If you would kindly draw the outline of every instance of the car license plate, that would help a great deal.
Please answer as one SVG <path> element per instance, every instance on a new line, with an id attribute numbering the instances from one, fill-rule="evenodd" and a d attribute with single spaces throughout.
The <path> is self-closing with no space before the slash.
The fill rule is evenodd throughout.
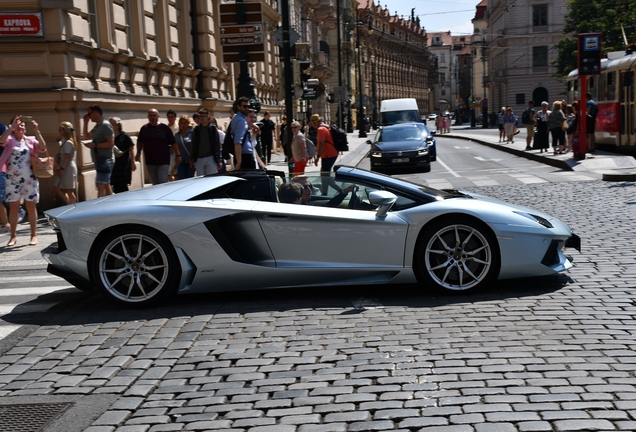
<path id="1" fill-rule="evenodd" d="M 394 158 L 393 160 L 392 158 L 392 163 L 405 163 L 409 162 L 409 158 Z"/>

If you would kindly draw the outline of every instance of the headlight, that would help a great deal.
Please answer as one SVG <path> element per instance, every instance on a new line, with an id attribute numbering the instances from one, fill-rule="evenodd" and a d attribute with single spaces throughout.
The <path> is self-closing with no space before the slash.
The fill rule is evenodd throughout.
<path id="1" fill-rule="evenodd" d="M 380 151 L 372 151 L 371 153 L 371 157 L 375 157 L 377 158 L 382 157 L 382 152 Z"/>
<path id="2" fill-rule="evenodd" d="M 418 156 L 423 156 L 427 154 L 428 154 L 428 149 L 418 149 Z"/>
<path id="3" fill-rule="evenodd" d="M 515 211 L 514 213 L 534 221 L 547 228 L 553 228 L 553 225 L 546 219 L 537 215 L 532 214 L 523 212 Z"/>
<path id="4" fill-rule="evenodd" d="M 60 230 L 59 222 L 58 222 L 57 218 L 54 217 L 49 215 L 46 215 L 48 221 L 54 230 Z"/>

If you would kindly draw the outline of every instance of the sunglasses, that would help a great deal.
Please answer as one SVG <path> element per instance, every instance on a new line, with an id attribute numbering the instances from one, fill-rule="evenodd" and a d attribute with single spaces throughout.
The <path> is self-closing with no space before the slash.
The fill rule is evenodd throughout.
<path id="1" fill-rule="evenodd" d="M 245 109 L 247 109 L 251 106 L 247 105 L 240 105 L 240 108 Z"/>

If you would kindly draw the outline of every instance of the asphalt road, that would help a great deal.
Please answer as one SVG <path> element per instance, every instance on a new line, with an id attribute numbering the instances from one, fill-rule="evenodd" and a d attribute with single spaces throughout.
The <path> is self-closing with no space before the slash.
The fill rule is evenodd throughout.
<path id="1" fill-rule="evenodd" d="M 373 430 L 434 431 L 531 431 L 636 430 L 636 392 L 634 340 L 634 252 L 635 236 L 629 222 L 634 218 L 634 184 L 587 181 L 474 187 L 470 190 L 542 209 L 568 222 L 583 238 L 583 252 L 572 251 L 576 266 L 566 274 L 552 277 L 501 281 L 483 291 L 469 295 L 433 296 L 416 286 L 346 287 L 186 296 L 160 308 L 139 310 L 121 309 L 104 302 L 99 296 L 76 293 L 41 315 L 5 315 L 4 320 L 30 330 L 0 357 L 0 394 L 3 404 L 72 401 L 77 403 L 46 430 L 132 431 L 230 430 L 241 431 L 369 431 Z"/>

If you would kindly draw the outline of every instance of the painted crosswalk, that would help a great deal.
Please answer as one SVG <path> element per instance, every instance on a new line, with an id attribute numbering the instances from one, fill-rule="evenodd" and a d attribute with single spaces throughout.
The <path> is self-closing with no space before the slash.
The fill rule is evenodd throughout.
<path id="1" fill-rule="evenodd" d="M 77 290 L 62 279 L 52 275 L 42 274 L 31 274 L 27 275 L 13 276 L 0 275 L 0 341 L 21 327 L 16 322 L 15 317 L 27 315 L 47 312 L 62 301 L 65 293 L 77 293 Z"/>

